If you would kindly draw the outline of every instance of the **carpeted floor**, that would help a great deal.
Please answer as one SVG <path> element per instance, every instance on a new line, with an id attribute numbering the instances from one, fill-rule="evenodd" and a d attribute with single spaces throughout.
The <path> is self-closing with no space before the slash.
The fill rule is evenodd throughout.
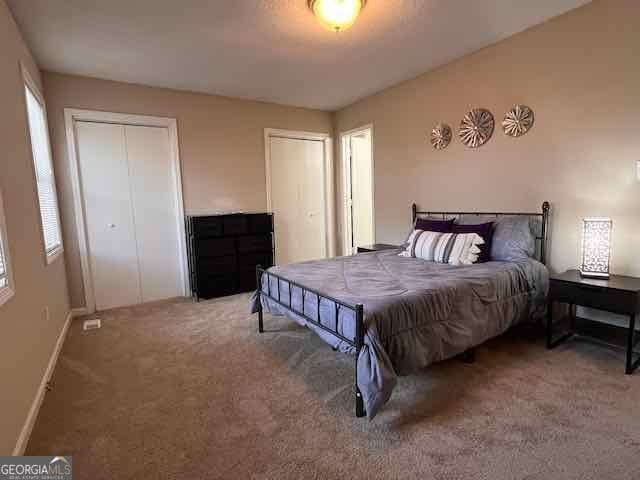
<path id="1" fill-rule="evenodd" d="M 352 394 L 353 358 L 334 352 L 310 332 L 285 320 L 265 316 L 267 333 L 257 334 L 256 319 L 248 314 L 248 294 L 198 303 L 182 300 L 121 309 L 102 314 L 103 326 L 100 331 L 82 332 L 80 320 L 73 323 L 53 378 L 53 390 L 47 395 L 28 447 L 29 455 L 73 455 L 75 479 L 311 479 L 394 478 L 488 480 L 592 479 L 635 480 L 640 479 L 640 375 L 624 376 L 622 353 L 575 341 L 548 353 L 541 340 L 518 330 L 480 347 L 474 365 L 452 360 L 402 379 L 389 404 L 373 422 L 355 418 Z"/>

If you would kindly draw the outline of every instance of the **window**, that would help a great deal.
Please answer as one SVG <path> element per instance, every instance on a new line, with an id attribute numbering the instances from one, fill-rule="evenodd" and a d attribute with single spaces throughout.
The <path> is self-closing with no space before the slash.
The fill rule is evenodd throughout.
<path id="1" fill-rule="evenodd" d="M 6 303 L 13 295 L 11 271 L 8 253 L 8 246 L 4 213 L 1 195 L 0 196 L 0 305 Z"/>
<path id="2" fill-rule="evenodd" d="M 29 128 L 37 189 L 47 263 L 51 263 L 54 259 L 62 253 L 62 241 L 59 212 L 48 132 L 46 113 L 44 101 L 27 72 L 23 69 L 25 81 L 25 91 Z"/>

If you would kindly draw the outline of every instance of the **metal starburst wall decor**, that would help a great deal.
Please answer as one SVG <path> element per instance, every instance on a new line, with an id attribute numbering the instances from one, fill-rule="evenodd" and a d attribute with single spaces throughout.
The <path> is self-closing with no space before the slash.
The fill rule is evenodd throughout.
<path id="1" fill-rule="evenodd" d="M 440 123 L 433 128 L 430 135 L 430 141 L 434 149 L 441 150 L 445 148 L 449 145 L 452 137 L 452 131 L 450 126 L 444 123 Z"/>
<path id="2" fill-rule="evenodd" d="M 487 142 L 491 137 L 493 133 L 495 124 L 494 117 L 490 111 L 482 108 L 478 108 L 472 110 L 465 115 L 460 124 L 459 136 L 463 144 L 470 148 L 476 148 Z"/>
<path id="3" fill-rule="evenodd" d="M 514 137 L 518 137 L 523 135 L 528 132 L 534 123 L 534 114 L 530 107 L 523 105 L 514 105 L 505 115 L 502 124 L 503 130 L 506 135 Z"/>

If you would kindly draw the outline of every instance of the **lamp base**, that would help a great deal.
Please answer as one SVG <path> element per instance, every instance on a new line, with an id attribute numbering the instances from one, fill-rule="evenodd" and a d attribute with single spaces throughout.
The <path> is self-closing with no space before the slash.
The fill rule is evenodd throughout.
<path id="1" fill-rule="evenodd" d="M 599 272 L 591 272 L 580 269 L 581 270 L 579 270 L 581 277 L 586 278 L 603 279 L 607 279 L 611 278 L 609 273 Z"/>

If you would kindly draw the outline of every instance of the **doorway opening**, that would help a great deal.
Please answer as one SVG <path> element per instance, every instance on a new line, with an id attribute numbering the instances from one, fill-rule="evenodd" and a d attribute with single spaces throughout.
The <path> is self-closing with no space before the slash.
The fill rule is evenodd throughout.
<path id="1" fill-rule="evenodd" d="M 373 130 L 371 124 L 341 134 L 343 169 L 344 213 L 343 212 L 344 223 L 343 227 L 344 237 L 343 253 L 347 255 L 356 253 L 359 246 L 371 245 L 375 243 L 374 187 L 374 170 L 372 140 Z"/>

